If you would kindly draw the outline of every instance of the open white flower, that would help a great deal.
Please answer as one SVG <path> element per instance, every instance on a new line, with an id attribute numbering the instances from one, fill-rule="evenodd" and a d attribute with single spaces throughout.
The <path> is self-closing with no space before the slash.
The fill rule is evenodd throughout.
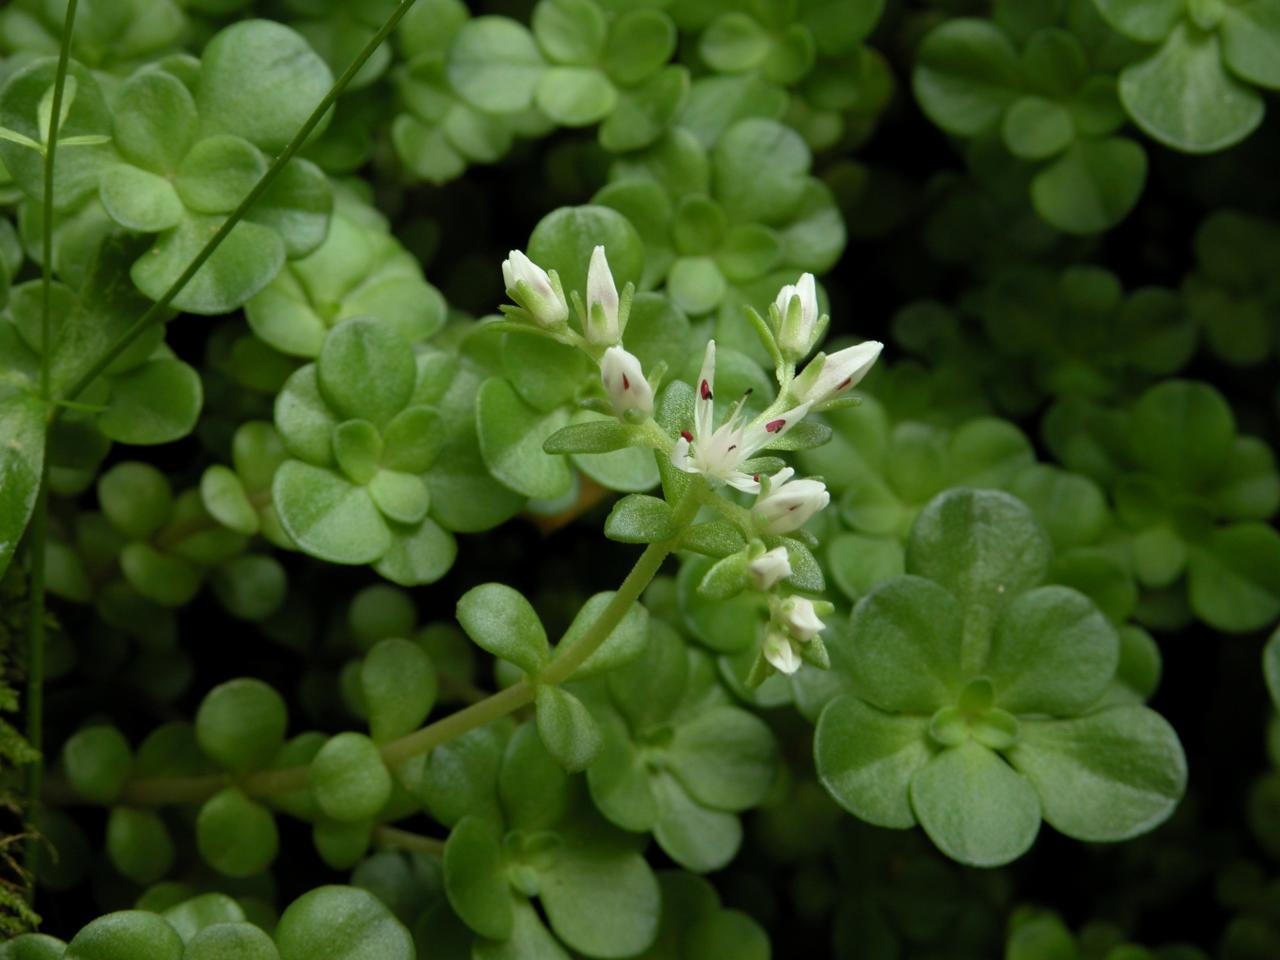
<path id="1" fill-rule="evenodd" d="M 821 333 L 815 281 L 812 273 L 804 273 L 794 285 L 786 285 L 781 288 L 775 301 L 779 316 L 778 343 L 783 355 L 793 360 L 801 359 L 812 349 Z"/>
<path id="2" fill-rule="evenodd" d="M 620 346 L 613 346 L 606 350 L 600 361 L 601 380 L 616 414 L 621 419 L 631 410 L 638 410 L 645 418 L 653 413 L 653 390 L 645 377 L 639 359 Z"/>
<path id="3" fill-rule="evenodd" d="M 504 282 L 509 296 L 529 313 L 539 325 L 550 328 L 564 324 L 568 318 L 568 306 L 559 284 L 553 281 L 550 275 L 519 250 L 512 250 L 502 264 Z"/>
<path id="4" fill-rule="evenodd" d="M 794 674 L 799 668 L 802 662 L 792 639 L 786 633 L 770 628 L 766 633 L 762 648 L 763 655 L 766 661 L 782 673 L 789 675 Z"/>
<path id="5" fill-rule="evenodd" d="M 797 398 L 815 408 L 820 408 L 860 382 L 877 360 L 884 346 L 878 341 L 868 341 L 842 350 L 830 355 L 818 354 L 793 383 L 792 390 Z"/>
<path id="6" fill-rule="evenodd" d="M 608 263 L 604 247 L 599 245 L 594 248 L 589 265 L 586 284 L 586 311 L 584 335 L 591 344 L 607 346 L 617 344 L 622 334 L 619 318 L 619 294 Z"/>
<path id="7" fill-rule="evenodd" d="M 752 509 L 753 516 L 762 532 L 769 534 L 783 534 L 797 530 L 816 513 L 826 507 L 830 501 L 830 495 L 823 482 L 812 478 L 793 479 L 795 472 L 792 467 L 786 467 L 766 480 Z"/>
<path id="8" fill-rule="evenodd" d="M 797 640 L 805 642 L 810 640 L 825 629 L 825 625 L 818 616 L 813 602 L 807 598 L 798 596 L 791 596 L 782 603 L 781 614 L 782 620 L 789 634 Z"/>
<path id="9" fill-rule="evenodd" d="M 793 572 L 785 546 L 777 546 L 748 563 L 748 574 L 753 586 L 761 592 L 767 592 L 780 581 L 791 576 Z"/>
<path id="10" fill-rule="evenodd" d="M 709 340 L 695 393 L 693 430 L 682 433 L 672 452 L 671 463 L 684 472 L 701 474 L 713 482 L 723 483 L 745 492 L 754 493 L 760 489 L 759 478 L 743 471 L 742 465 L 771 440 L 783 435 L 806 415 L 810 404 L 804 403 L 774 416 L 761 416 L 749 421 L 743 411 L 745 396 L 737 402 L 726 421 L 718 428 L 714 427 L 714 388 L 715 342 Z"/>

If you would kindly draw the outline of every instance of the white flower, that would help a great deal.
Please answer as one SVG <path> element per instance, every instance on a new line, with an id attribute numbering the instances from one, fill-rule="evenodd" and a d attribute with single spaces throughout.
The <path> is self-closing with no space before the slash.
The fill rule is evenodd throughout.
<path id="1" fill-rule="evenodd" d="M 762 592 L 766 592 L 779 582 L 793 574 L 786 548 L 778 545 L 748 563 L 748 573 L 754 588 Z"/>
<path id="2" fill-rule="evenodd" d="M 868 341 L 842 350 L 828 356 L 819 353 L 792 384 L 792 391 L 798 399 L 816 408 L 834 400 L 841 394 L 861 381 L 878 358 L 884 345 L 877 341 Z"/>
<path id="3" fill-rule="evenodd" d="M 554 282 L 547 272 L 533 262 L 520 250 L 512 250 L 502 264 L 504 282 L 509 296 L 530 313 L 539 325 L 549 328 L 559 326 L 568 320 L 568 306 L 558 282 Z"/>
<path id="4" fill-rule="evenodd" d="M 794 285 L 786 285 L 781 288 L 774 303 L 779 315 L 778 345 L 786 358 L 794 360 L 802 359 L 812 349 L 821 333 L 819 326 L 819 315 L 814 276 L 810 273 L 804 273 Z"/>
<path id="5" fill-rule="evenodd" d="M 809 478 L 792 480 L 795 470 L 787 466 L 770 478 L 760 491 L 752 510 L 755 519 L 762 532 L 769 534 L 782 534 L 797 530 L 816 513 L 826 507 L 830 501 L 830 495 L 822 481 Z"/>
<path id="6" fill-rule="evenodd" d="M 805 597 L 793 596 L 783 602 L 781 609 L 782 621 L 790 635 L 799 641 L 804 642 L 811 640 L 825 629 L 825 625 L 818 616 L 813 602 Z"/>
<path id="7" fill-rule="evenodd" d="M 794 674 L 799 668 L 802 662 L 794 646 L 792 639 L 780 631 L 769 629 L 766 634 L 763 644 L 763 654 L 765 659 L 780 672 L 787 675 Z"/>
<path id="8" fill-rule="evenodd" d="M 618 343 L 621 333 L 619 318 L 619 294 L 606 258 L 605 247 L 597 245 L 594 249 L 590 260 L 586 285 L 586 302 L 585 337 L 592 344 L 606 346 Z"/>
<path id="9" fill-rule="evenodd" d="M 724 483 L 744 492 L 754 493 L 760 489 L 759 478 L 742 471 L 741 465 L 770 441 L 785 434 L 807 414 L 810 404 L 803 403 L 788 411 L 772 416 L 760 416 L 748 422 L 743 411 L 745 396 L 736 404 L 727 420 L 718 428 L 714 428 L 713 411 L 714 393 L 715 342 L 709 340 L 695 393 L 693 430 L 682 433 L 676 443 L 671 456 L 671 463 L 683 472 L 698 473 L 715 482 Z"/>
<path id="10" fill-rule="evenodd" d="M 616 414 L 621 419 L 631 410 L 638 410 L 645 418 L 653 413 L 653 391 L 645 377 L 639 359 L 620 346 L 613 346 L 606 350 L 600 361 L 601 380 Z"/>

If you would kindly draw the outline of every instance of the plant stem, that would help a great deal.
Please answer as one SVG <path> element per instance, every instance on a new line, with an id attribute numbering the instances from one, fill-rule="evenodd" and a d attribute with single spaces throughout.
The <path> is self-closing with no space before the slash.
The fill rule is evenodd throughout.
<path id="1" fill-rule="evenodd" d="M 444 841 L 383 824 L 375 827 L 373 837 L 374 843 L 395 847 L 402 850 L 421 853 L 438 858 L 444 855 Z"/>
<path id="2" fill-rule="evenodd" d="M 43 783 L 43 691 L 46 632 L 46 547 L 48 520 L 48 494 L 47 471 L 48 433 L 47 429 L 42 440 L 45 451 L 27 548 L 30 563 L 28 622 L 26 713 L 26 737 L 38 755 L 28 770 L 28 817 L 33 817 L 39 806 Z M 55 73 L 48 137 L 44 159 L 42 246 L 42 274 L 40 376 L 39 382 L 40 398 L 48 405 L 52 399 L 51 378 L 52 331 L 52 231 L 56 153 L 61 124 L 62 107 L 69 64 L 71 39 L 79 0 L 68 0 Z M 25 850 L 28 867 L 36 850 L 32 841 Z M 29 899 L 34 902 L 33 884 L 28 892 Z"/>
<path id="3" fill-rule="evenodd" d="M 671 537 L 648 545 L 613 597 L 590 627 L 570 646 L 559 651 L 534 682 L 525 679 L 407 735 L 381 746 L 382 761 L 392 768 L 533 702 L 537 684 L 558 684 L 566 681 L 609 637 L 659 571 L 663 562 L 677 546 L 684 527 L 695 517 L 705 498 L 706 486 L 698 476 L 693 478 L 673 513 L 675 532 Z M 126 785 L 119 802 L 138 805 L 153 805 L 202 801 L 234 781 L 223 775 L 188 778 L 145 778 Z M 287 768 L 260 770 L 245 777 L 238 783 L 251 797 L 272 797 L 306 788 L 310 771 L 306 765 Z"/>
<path id="4" fill-rule="evenodd" d="M 132 343 L 151 326 L 161 321 L 173 300 L 194 276 L 302 147 L 309 136 L 364 64 L 390 34 L 416 0 L 401 0 L 400 4 L 379 30 L 369 41 L 317 105 L 308 118 L 259 180 L 161 297 L 147 309 L 67 391 L 64 400 L 74 400 Z M 59 418 L 62 407 L 55 407 L 52 412 L 53 420 Z"/>

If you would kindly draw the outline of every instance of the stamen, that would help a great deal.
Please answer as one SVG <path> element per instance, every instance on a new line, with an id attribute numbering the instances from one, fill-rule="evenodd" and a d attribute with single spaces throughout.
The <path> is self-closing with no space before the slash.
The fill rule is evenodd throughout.
<path id="1" fill-rule="evenodd" d="M 708 381 L 704 379 L 700 384 L 700 394 L 702 399 L 710 401 L 714 399 Z"/>
<path id="2" fill-rule="evenodd" d="M 693 435 L 689 431 L 685 430 L 680 433 L 682 438 L 691 443 L 694 439 Z"/>
<path id="3" fill-rule="evenodd" d="M 839 391 L 843 390 L 852 384 L 853 377 L 851 376 L 847 378 L 837 386 L 836 390 Z"/>
<path id="4" fill-rule="evenodd" d="M 733 444 L 728 447 L 726 452 L 731 452 L 737 449 L 738 444 Z"/>
<path id="5" fill-rule="evenodd" d="M 624 390 L 630 390 L 630 384 L 629 379 L 624 372 L 622 375 L 622 381 Z"/>
<path id="6" fill-rule="evenodd" d="M 778 431 L 786 425 L 786 418 L 780 418 L 769 422 L 765 426 L 766 433 L 774 433 Z"/>

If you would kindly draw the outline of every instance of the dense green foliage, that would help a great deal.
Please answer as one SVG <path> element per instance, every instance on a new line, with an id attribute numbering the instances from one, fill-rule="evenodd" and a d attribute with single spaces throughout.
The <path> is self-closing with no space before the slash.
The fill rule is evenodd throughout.
<path id="1" fill-rule="evenodd" d="M 1280 89 L 1280 0 L 10 0 L 0 11 L 0 875 L 0 960 L 747 960 L 810 955 L 864 960 L 1271 960 L 1280 955 L 1280 479 L 1274 449 L 1280 438 L 1280 199 L 1269 91 Z"/>

